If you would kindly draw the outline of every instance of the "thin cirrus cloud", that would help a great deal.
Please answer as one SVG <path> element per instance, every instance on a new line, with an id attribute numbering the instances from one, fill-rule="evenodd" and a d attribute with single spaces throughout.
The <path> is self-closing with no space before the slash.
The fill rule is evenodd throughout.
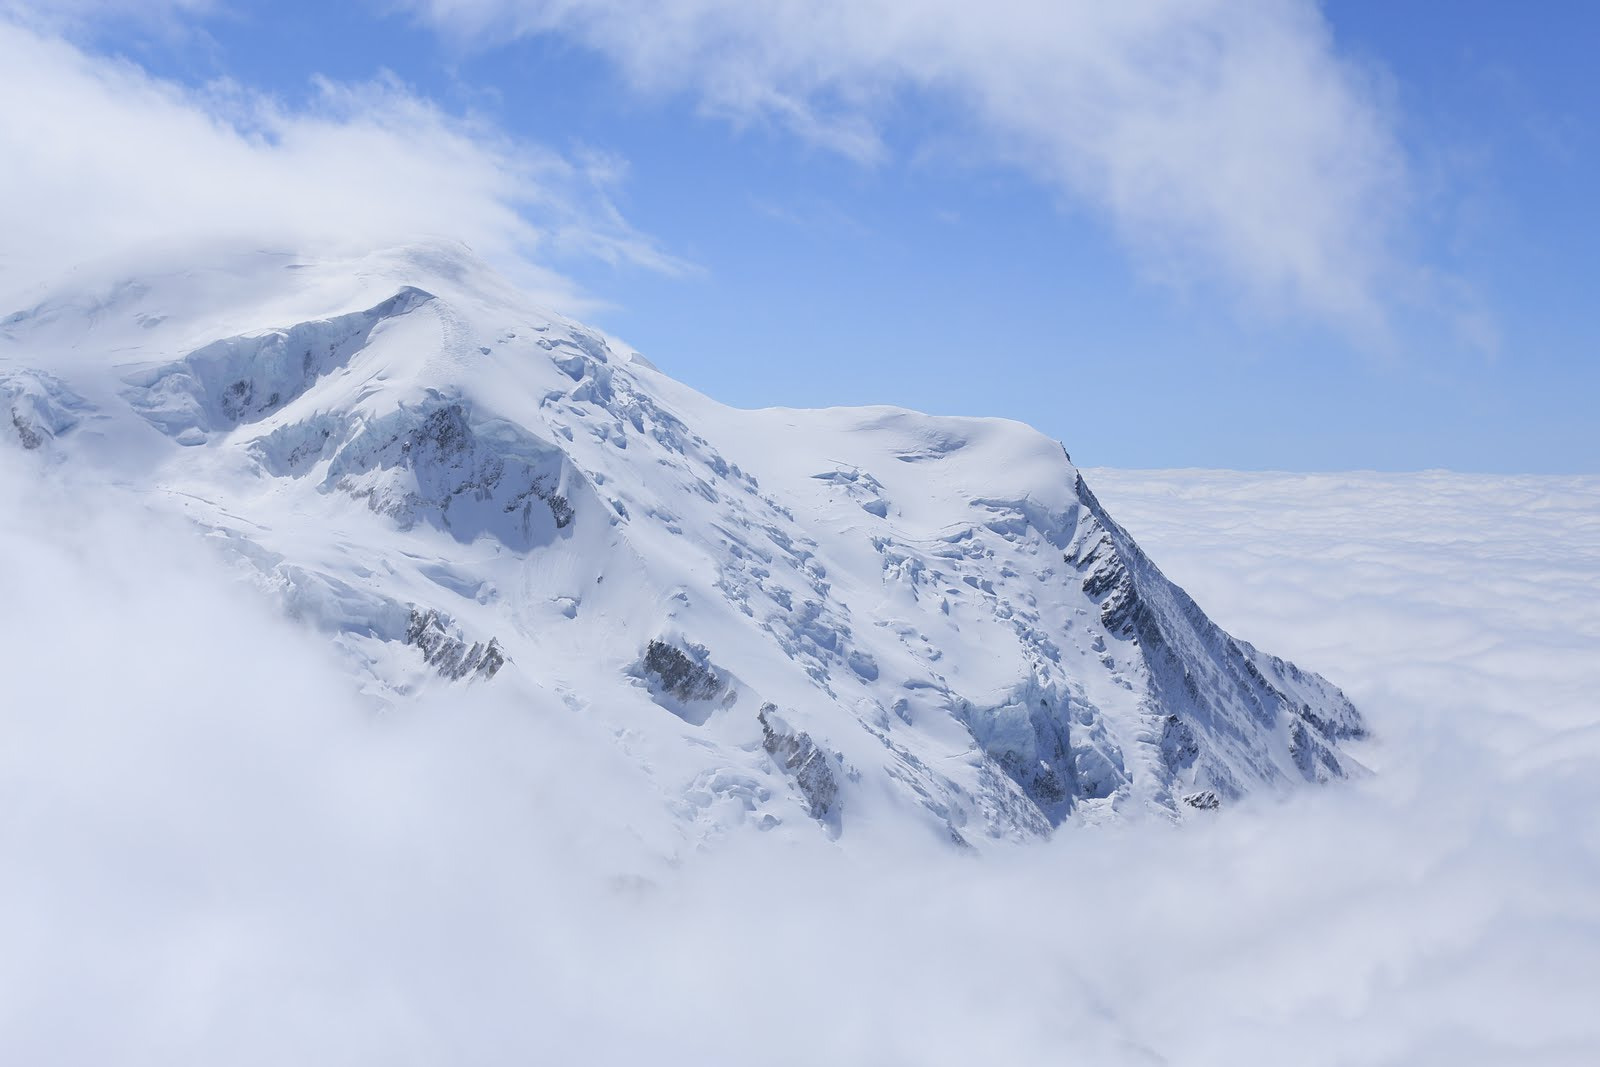
<path id="1" fill-rule="evenodd" d="M 609 198 L 620 168 L 605 159 L 570 158 L 508 137 L 487 123 L 449 114 L 390 77 L 361 84 L 318 82 L 311 103 L 298 108 L 226 82 L 194 90 L 157 78 L 133 63 L 92 54 L 38 23 L 0 19 L 0 63 L 9 84 L 0 106 L 0 227 L 7 236 L 0 254 L 0 298 L 19 302 L 74 265 L 154 248 L 234 240 L 331 253 L 440 235 L 466 242 L 536 293 L 568 309 L 583 310 L 587 296 L 550 265 L 576 256 L 672 273 L 688 269 L 622 220 Z"/>
<path id="2" fill-rule="evenodd" d="M 110 18 L 145 26 L 174 25 L 184 17 L 213 13 L 218 7 L 218 0 L 49 0 L 45 4 L 34 0 L 0 0 L 0 15 L 12 21 L 57 30 L 83 27 L 94 22 Z"/>
<path id="3" fill-rule="evenodd" d="M 1176 284 L 1215 282 L 1250 309 L 1290 310 L 1368 337 L 1385 330 L 1393 293 L 1411 288 L 1424 272 L 1409 268 L 1401 247 L 1408 185 L 1405 160 L 1381 76 L 1344 58 L 1313 0 L 1169 0 L 1111 5 L 1086 0 L 768 0 L 407 0 L 418 17 L 448 36 L 477 44 L 511 35 L 561 34 L 609 57 L 634 87 L 649 94 L 690 94 L 706 110 L 739 123 L 766 122 L 866 163 L 884 159 L 896 109 L 910 101 L 934 104 L 979 158 L 999 158 L 1105 216 L 1145 271 Z"/>

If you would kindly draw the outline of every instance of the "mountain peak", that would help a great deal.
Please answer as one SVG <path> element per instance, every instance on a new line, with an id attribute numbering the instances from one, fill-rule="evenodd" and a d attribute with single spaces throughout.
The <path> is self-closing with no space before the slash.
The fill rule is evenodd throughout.
<path id="1" fill-rule="evenodd" d="M 442 241 L 342 260 L 310 261 L 266 251 L 59 292 L 0 324 L 0 390 L 14 444 L 185 515 L 289 613 L 328 634 L 374 700 L 397 705 L 422 686 L 509 685 L 636 740 L 691 837 L 713 837 L 745 827 L 786 833 L 925 830 L 960 844 L 1047 834 L 1057 826 L 1150 811 L 1174 819 L 1202 817 L 1252 791 L 1336 778 L 1359 770 L 1339 746 L 1364 731 L 1358 713 L 1332 684 L 1221 632 L 1105 512 L 1059 443 L 1010 420 L 929 416 L 889 407 L 736 411 L 700 395 L 580 324 L 531 306 L 461 246 Z"/>

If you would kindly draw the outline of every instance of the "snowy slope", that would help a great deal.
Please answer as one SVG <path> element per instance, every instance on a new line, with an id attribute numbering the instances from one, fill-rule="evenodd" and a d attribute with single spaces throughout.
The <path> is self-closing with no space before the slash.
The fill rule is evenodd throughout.
<path id="1" fill-rule="evenodd" d="M 359 260 L 308 262 L 270 253 L 217 256 L 78 279 L 0 321 L 0 400 L 9 415 L 8 441 L 65 477 L 186 518 L 251 580 L 341 647 L 361 687 L 382 707 L 442 686 L 483 685 L 525 693 L 531 707 L 603 721 L 694 842 L 746 826 L 787 834 L 920 833 L 963 844 L 1045 835 L 1060 823 L 1138 814 L 1191 818 L 1248 794 L 1359 773 L 1340 743 L 1364 736 L 1362 718 L 1333 684 L 1222 632 L 1102 508 L 1058 442 L 1007 420 L 936 418 L 891 408 L 736 411 L 695 393 L 595 331 L 531 306 L 460 247 L 440 244 L 382 252 Z"/>

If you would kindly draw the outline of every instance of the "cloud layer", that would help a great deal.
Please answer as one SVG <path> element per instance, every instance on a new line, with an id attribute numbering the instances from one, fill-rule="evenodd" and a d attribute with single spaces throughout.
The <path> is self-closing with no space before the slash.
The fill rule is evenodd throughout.
<path id="1" fill-rule="evenodd" d="M 969 134 L 970 155 L 1023 167 L 1076 201 L 1103 212 L 1149 271 L 1176 282 L 1220 281 L 1254 308 L 1308 313 L 1360 333 L 1379 330 L 1387 317 L 1385 292 L 1404 270 L 1395 245 L 1408 184 L 1392 118 L 1373 75 L 1342 57 L 1312 0 L 1169 0 L 1110 5 L 1089 0 L 1003 0 L 979 5 L 957 0 L 675 0 L 412 0 L 424 20 L 459 39 L 484 42 L 513 34 L 561 34 L 606 54 L 644 93 L 690 93 L 709 111 L 743 122 L 773 122 L 821 145 L 867 161 L 883 157 L 898 108 L 910 98 L 941 105 L 948 133 Z"/>
<path id="2" fill-rule="evenodd" d="M 661 787 L 601 724 L 509 674 L 491 686 L 434 694 L 377 717 L 318 636 L 273 615 L 192 538 L 133 494 L 37 467 L 13 448 L 0 451 L 0 558 L 10 561 L 0 635 L 8 666 L 0 709 L 0 1058 L 7 1062 L 220 1063 L 768 1062 L 1241 1064 L 1593 1064 L 1600 1042 L 1591 982 L 1600 958 L 1600 790 L 1594 642 L 1600 635 L 1600 480 L 1096 472 L 1096 488 L 1168 568 L 1246 637 L 1267 638 L 1348 687 L 1376 728 L 1373 778 L 1238 806 L 1210 822 L 1067 829 L 1050 842 L 971 858 L 926 841 L 784 840 L 752 832 L 667 864 L 675 837 Z"/>
<path id="3" fill-rule="evenodd" d="M 357 85 L 320 82 L 310 103 L 299 109 L 226 82 L 196 92 L 156 78 L 131 63 L 91 55 L 50 33 L 0 19 L 0 69 L 6 70 L 7 90 L 0 98 L 0 213 L 0 300 L 21 300 L 33 285 L 85 260 L 192 242 L 250 242 L 305 251 L 359 251 L 433 234 L 465 241 L 529 287 L 573 310 L 585 306 L 571 286 L 546 266 L 565 257 L 592 257 L 670 271 L 682 268 L 622 220 L 608 198 L 614 168 L 604 161 L 576 161 L 509 138 L 485 123 L 447 113 L 390 78 Z"/>

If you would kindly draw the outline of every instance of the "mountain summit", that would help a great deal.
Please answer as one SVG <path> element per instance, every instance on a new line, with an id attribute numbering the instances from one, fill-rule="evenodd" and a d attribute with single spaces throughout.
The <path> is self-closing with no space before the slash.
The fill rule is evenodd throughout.
<path id="1" fill-rule="evenodd" d="M 61 289 L 0 321 L 0 413 L 8 442 L 78 476 L 179 512 L 291 614 L 330 636 L 373 701 L 395 707 L 426 686 L 481 685 L 525 690 L 531 713 L 587 716 L 609 728 L 699 840 L 739 827 L 847 836 L 856 824 L 917 826 L 959 845 L 1048 834 L 1059 825 L 1138 813 L 1197 818 L 1252 791 L 1344 777 L 1357 767 L 1338 745 L 1364 733 L 1360 715 L 1329 682 L 1222 632 L 1104 510 L 1060 444 L 1010 420 L 933 417 L 893 408 L 735 411 L 680 384 L 602 334 L 533 306 L 460 247 L 438 244 L 315 263 L 266 252 L 171 265 Z"/>

